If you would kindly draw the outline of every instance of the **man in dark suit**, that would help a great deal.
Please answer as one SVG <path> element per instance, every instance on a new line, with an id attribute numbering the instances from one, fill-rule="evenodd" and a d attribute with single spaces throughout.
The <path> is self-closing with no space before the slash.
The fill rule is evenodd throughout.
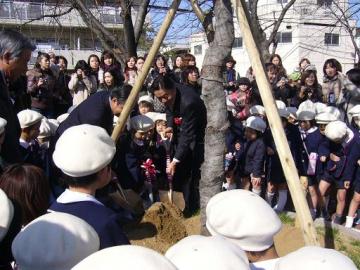
<path id="1" fill-rule="evenodd" d="M 19 140 L 21 131 L 18 119 L 14 109 L 13 101 L 10 99 L 9 90 L 8 90 L 10 82 L 15 82 L 20 76 L 25 74 L 27 70 L 27 64 L 31 57 L 31 54 L 35 47 L 28 38 L 24 36 L 20 33 L 12 30 L 5 30 L 0 32 L 0 117 L 1 117 L 7 120 L 7 125 L 5 131 L 5 140 L 1 150 L 1 157 L 8 163 L 13 163 L 20 162 L 21 158 Z"/>
<path id="2" fill-rule="evenodd" d="M 184 196 L 186 207 L 185 211 L 189 213 L 196 211 L 199 207 L 199 194 L 198 185 L 200 177 L 200 167 L 204 159 L 204 142 L 205 130 L 207 123 L 206 107 L 198 94 L 192 89 L 180 84 L 176 84 L 168 75 L 157 77 L 152 84 L 151 91 L 166 107 L 168 127 L 173 129 L 173 143 L 175 150 L 173 158 L 167 169 L 170 173 L 174 175 L 174 189 L 177 190 L 181 189 Z"/>
<path id="3" fill-rule="evenodd" d="M 66 119 L 60 125 L 56 132 L 57 138 L 67 129 L 73 126 L 84 124 L 88 124 L 98 126 L 104 128 L 110 136 L 112 131 L 113 125 L 113 119 L 114 115 L 118 116 L 121 112 L 130 92 L 132 87 L 128 85 L 124 85 L 123 87 L 114 88 L 111 92 L 105 91 L 98 92 L 92 95 L 75 108 Z"/>

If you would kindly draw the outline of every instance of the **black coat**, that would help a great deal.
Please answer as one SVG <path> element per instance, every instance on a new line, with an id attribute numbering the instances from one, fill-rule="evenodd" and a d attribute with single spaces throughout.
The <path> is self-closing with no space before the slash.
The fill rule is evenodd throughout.
<path id="1" fill-rule="evenodd" d="M 261 177 L 264 173 L 264 165 L 266 154 L 266 147 L 264 141 L 264 139 L 260 137 L 253 141 L 247 141 L 245 144 L 243 151 L 244 151 L 240 157 L 240 158 L 242 165 L 243 170 L 242 173 L 243 176 L 250 176 L 252 173 L 253 177 Z"/>
<path id="2" fill-rule="evenodd" d="M 177 185 L 189 178 L 193 174 L 198 174 L 199 170 L 204 158 L 204 142 L 205 130 L 207 123 L 207 113 L 204 103 L 198 94 L 192 89 L 180 84 L 176 84 L 176 96 L 174 106 L 175 107 L 166 109 L 168 126 L 173 128 L 174 132 L 173 140 L 174 152 L 174 158 L 180 161 L 174 177 L 174 183 L 175 189 L 180 188 Z M 180 120 L 181 123 L 175 120 Z"/>
<path id="3" fill-rule="evenodd" d="M 4 118 L 7 122 L 5 129 L 5 140 L 2 146 L 1 151 L 1 155 L 7 163 L 16 163 L 21 161 L 20 147 L 19 140 L 21 134 L 21 130 L 19 122 L 13 105 L 10 99 L 8 92 L 8 88 L 4 80 L 2 72 L 0 70 L 0 117 Z"/>
<path id="4" fill-rule="evenodd" d="M 84 124 L 88 124 L 98 126 L 104 128 L 110 136 L 112 131 L 113 125 L 113 114 L 111 110 L 109 99 L 110 99 L 110 93 L 106 91 L 102 91 L 94 94 L 84 101 L 74 109 L 65 121 L 61 123 L 56 133 L 56 137 L 60 137 L 63 132 L 67 129 L 73 126 Z"/>

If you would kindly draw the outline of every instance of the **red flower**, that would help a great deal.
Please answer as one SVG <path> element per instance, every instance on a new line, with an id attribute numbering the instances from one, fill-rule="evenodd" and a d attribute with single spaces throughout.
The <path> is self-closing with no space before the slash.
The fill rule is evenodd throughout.
<path id="1" fill-rule="evenodd" d="M 178 126 L 180 126 L 182 123 L 182 117 L 174 117 L 174 124 Z"/>

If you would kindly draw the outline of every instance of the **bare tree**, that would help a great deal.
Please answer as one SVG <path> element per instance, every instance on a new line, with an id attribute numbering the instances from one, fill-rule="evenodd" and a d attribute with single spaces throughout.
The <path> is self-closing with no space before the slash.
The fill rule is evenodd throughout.
<path id="1" fill-rule="evenodd" d="M 337 1 L 333 1 L 332 5 L 328 7 L 331 12 L 332 15 L 336 18 L 337 22 L 341 24 L 349 35 L 352 43 L 353 44 L 358 61 L 358 65 L 360 62 L 360 49 L 356 41 L 355 32 L 356 34 L 356 21 L 355 23 L 356 18 L 359 19 L 360 13 L 360 3 L 351 4 L 347 5 L 348 4 L 342 4 Z"/>
<path id="2" fill-rule="evenodd" d="M 210 12 L 208 16 L 203 12 L 196 1 L 192 1 L 192 5 L 200 21 L 204 27 L 208 39 L 209 47 L 206 52 L 204 59 L 202 70 L 202 94 L 207 110 L 207 119 L 208 123 L 205 136 L 205 160 L 202 166 L 201 173 L 200 188 L 201 218 L 202 232 L 206 232 L 205 224 L 206 220 L 206 215 L 205 210 L 209 199 L 220 191 L 221 183 L 224 179 L 224 171 L 223 167 L 225 144 L 225 131 L 228 126 L 224 93 L 223 86 L 223 75 L 224 61 L 225 57 L 231 54 L 232 45 L 234 40 L 234 25 L 231 4 L 231 0 L 216 0 L 214 7 L 214 13 L 215 25 L 212 24 L 213 19 Z"/>

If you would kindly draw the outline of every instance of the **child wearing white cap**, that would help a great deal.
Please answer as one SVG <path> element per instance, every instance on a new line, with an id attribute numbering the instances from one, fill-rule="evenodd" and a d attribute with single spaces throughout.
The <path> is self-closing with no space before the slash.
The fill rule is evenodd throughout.
<path id="1" fill-rule="evenodd" d="M 138 115 L 130 119 L 130 132 L 125 139 L 121 141 L 121 145 L 119 147 L 119 152 L 116 159 L 117 165 L 116 164 L 117 175 L 120 175 L 119 179 L 121 186 L 125 189 L 131 189 L 138 193 L 143 192 L 145 180 L 144 174 L 145 170 L 140 167 L 147 159 L 151 158 L 151 154 L 148 152 L 150 139 L 153 136 L 154 124 L 153 120 L 149 117 L 144 115 Z"/>
<path id="2" fill-rule="evenodd" d="M 335 250 L 312 246 L 307 246 L 293 252 L 279 259 L 274 270 L 310 270 L 314 269 L 319 270 L 356 270 L 357 268 L 350 258 L 341 253 Z"/>
<path id="3" fill-rule="evenodd" d="M 150 96 L 146 95 L 142 96 L 141 96 L 138 101 L 138 108 L 140 115 L 144 115 L 149 112 L 153 112 L 154 110 L 154 101 Z"/>
<path id="4" fill-rule="evenodd" d="M 25 162 L 37 166 L 42 167 L 41 159 L 39 153 L 39 145 L 36 139 L 40 132 L 41 121 L 43 117 L 40 113 L 32 110 L 26 109 L 18 113 L 18 117 L 21 129 L 21 135 L 19 139 L 21 148 L 21 153 L 23 158 L 23 162 Z"/>
<path id="5" fill-rule="evenodd" d="M 287 200 L 288 189 L 286 180 L 281 164 L 280 160 L 274 140 L 271 133 L 268 136 L 266 141 L 267 145 L 267 152 L 268 156 L 267 165 L 267 191 L 265 197 L 268 203 L 272 206 L 276 191 L 278 193 L 277 200 L 273 208 L 277 212 L 281 212 L 285 207 Z M 293 158 L 297 168 L 301 167 L 301 155 L 302 145 L 301 138 L 299 130 L 295 125 L 291 124 L 288 120 L 290 113 L 287 109 L 278 108 L 279 114 L 281 118 L 282 123 L 289 145 Z"/>
<path id="6" fill-rule="evenodd" d="M 25 270 L 33 270 L 37 269 L 46 270 L 68 270 L 82 260 L 91 254 L 99 250 L 99 238 L 95 230 L 87 223 L 83 220 L 75 216 L 64 213 L 50 213 L 39 217 L 27 225 L 15 238 L 12 245 L 12 250 L 18 269 Z"/>
<path id="7" fill-rule="evenodd" d="M 171 161 L 171 153 L 173 149 L 171 142 L 173 134 L 171 129 L 168 129 L 167 122 L 166 114 L 164 113 L 150 112 L 145 115 L 152 119 L 155 125 L 155 130 L 154 135 L 152 139 L 150 150 L 151 151 L 155 166 L 158 171 L 158 178 L 163 179 L 168 183 L 170 190 L 172 187 L 172 176 L 166 172 L 166 167 Z"/>
<path id="8" fill-rule="evenodd" d="M 300 170 L 300 175 L 307 178 L 307 186 L 310 195 L 310 199 L 308 200 L 311 214 L 314 220 L 318 215 L 318 210 L 317 210 L 319 201 L 318 190 L 318 170 L 317 170 L 319 158 L 319 148 L 323 140 L 323 137 L 320 132 L 316 124 L 315 119 L 316 113 L 315 108 L 315 104 L 309 100 L 301 103 L 297 112 L 297 118 L 299 121 L 299 128 L 302 140 L 303 147 L 302 152 L 302 167 Z"/>
<path id="9" fill-rule="evenodd" d="M 196 270 L 200 269 L 215 270 L 221 269 L 222 270 L 249 270 L 249 263 L 246 255 L 244 251 L 240 249 L 237 245 L 219 236 L 214 236 L 208 237 L 197 235 L 189 236 L 183 239 L 168 249 L 165 255 L 179 270 Z"/>
<path id="10" fill-rule="evenodd" d="M 227 240 L 237 245 L 240 249 L 245 251 L 248 258 L 251 263 L 249 268 L 254 269 L 273 270 L 277 259 L 279 258 L 274 245 L 274 237 L 280 230 L 282 225 L 280 219 L 271 207 L 260 197 L 249 191 L 238 189 L 220 193 L 211 198 L 206 208 L 206 226 L 211 235 L 224 237 Z M 266 226 L 259 226 L 263 221 L 266 216 Z M 233 209 L 230 211 L 224 211 L 224 209 Z"/>
<path id="11" fill-rule="evenodd" d="M 249 190 L 252 184 L 252 191 L 260 196 L 261 192 L 261 185 L 262 177 L 264 174 L 264 166 L 266 151 L 266 147 L 264 142 L 263 135 L 267 127 L 265 121 L 260 118 L 261 117 L 251 116 L 246 120 L 246 124 L 245 135 L 246 141 L 239 159 L 242 170 L 241 182 L 243 188 Z"/>
<path id="12" fill-rule="evenodd" d="M 7 124 L 7 121 L 4 119 L 0 117 L 0 150 L 1 152 L 1 147 L 4 142 L 5 138 L 5 128 Z M 0 155 L 0 173 L 3 169 L 5 165 L 4 162 L 4 161 Z"/>
<path id="13" fill-rule="evenodd" d="M 89 256 L 72 268 L 72 270 L 115 270 L 119 269 L 126 270 L 177 270 L 176 266 L 175 266 L 164 256 L 160 254 L 153 250 L 144 247 L 138 246 L 131 246 L 120 246 L 108 248 L 97 252 Z"/>
<path id="14" fill-rule="evenodd" d="M 112 175 L 110 164 L 115 154 L 116 148 L 114 142 L 104 129 L 96 126 L 84 124 L 67 129 L 60 137 L 56 144 L 53 156 L 53 160 L 55 164 L 65 175 L 64 181 L 69 187 L 57 199 L 50 207 L 50 211 L 69 213 L 83 219 L 87 222 L 95 229 L 100 237 L 100 249 L 117 245 L 130 244 L 127 238 L 123 233 L 120 222 L 121 217 L 116 213 L 102 204 L 95 196 L 96 191 L 104 187 L 111 181 Z"/>
<path id="15" fill-rule="evenodd" d="M 334 184 L 337 189 L 337 201 L 336 214 L 333 222 L 337 224 L 343 224 L 343 212 L 345 207 L 346 195 L 354 178 L 356 170 L 358 167 L 358 161 L 360 158 L 360 137 L 355 135 L 353 131 L 343 122 L 339 121 L 330 122 L 326 127 L 325 132 L 326 137 L 331 141 L 330 146 L 330 158 L 327 165 L 327 177 L 320 182 L 319 188 L 322 196 L 325 196 L 330 186 Z M 354 220 L 354 216 L 347 216 L 347 226 L 351 227 Z"/>

